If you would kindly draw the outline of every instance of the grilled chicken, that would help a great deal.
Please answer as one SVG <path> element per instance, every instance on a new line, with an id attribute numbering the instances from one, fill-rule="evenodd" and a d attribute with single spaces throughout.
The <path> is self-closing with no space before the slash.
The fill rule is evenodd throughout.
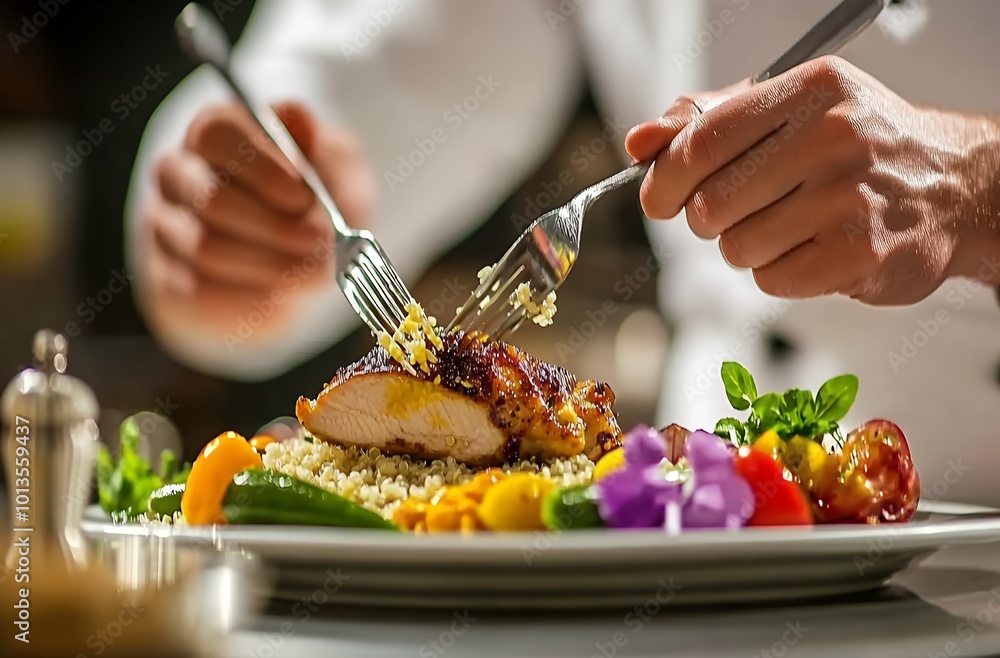
<path id="1" fill-rule="evenodd" d="M 378 448 L 383 452 L 407 454 L 427 459 L 451 457 L 473 466 L 495 465 L 532 457 L 546 459 L 585 454 L 593 460 L 621 444 L 621 433 L 612 410 L 615 395 L 607 384 L 591 381 L 579 382 L 563 368 L 544 363 L 503 342 L 486 343 L 457 334 L 443 336 L 444 348 L 437 350 L 437 363 L 429 364 L 430 373 L 409 374 L 379 346 L 357 362 L 340 370 L 314 401 L 301 396 L 296 405 L 296 415 L 308 431 L 321 440 L 339 444 Z"/>

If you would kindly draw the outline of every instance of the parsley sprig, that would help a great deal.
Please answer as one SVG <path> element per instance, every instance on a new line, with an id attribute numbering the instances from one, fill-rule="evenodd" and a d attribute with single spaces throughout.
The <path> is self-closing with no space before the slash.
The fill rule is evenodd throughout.
<path id="1" fill-rule="evenodd" d="M 844 418 L 856 399 L 859 382 L 856 375 L 842 375 L 825 382 L 814 397 L 810 390 L 792 389 L 780 394 L 772 392 L 759 396 L 753 377 L 743 366 L 735 362 L 723 362 L 721 372 L 726 394 L 733 408 L 739 411 L 750 409 L 748 420 L 742 422 L 732 417 L 722 419 L 716 425 L 715 434 L 728 439 L 737 446 L 748 445 L 767 430 L 771 430 L 784 440 L 797 436 L 816 439 L 829 435 L 842 444 L 838 422 Z"/>
<path id="2" fill-rule="evenodd" d="M 167 484 L 187 482 L 191 464 L 182 464 L 172 451 L 164 450 L 160 456 L 159 470 L 155 471 L 150 463 L 139 454 L 140 435 L 139 426 L 135 416 L 129 416 L 120 427 L 120 446 L 117 461 L 105 445 L 99 446 L 96 462 L 96 475 L 99 504 L 114 520 L 128 520 L 147 511 L 148 500 L 153 491 Z"/>

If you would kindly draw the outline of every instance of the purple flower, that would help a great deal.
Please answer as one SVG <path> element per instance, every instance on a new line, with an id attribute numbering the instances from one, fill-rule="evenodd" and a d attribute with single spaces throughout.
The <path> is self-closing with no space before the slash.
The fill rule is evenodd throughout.
<path id="1" fill-rule="evenodd" d="M 734 454 L 718 436 L 699 430 L 689 437 L 686 444 L 686 455 L 691 471 L 691 478 L 684 486 L 689 491 L 685 498 L 682 516 L 683 528 L 738 528 L 743 526 L 753 513 L 753 492 L 748 483 L 734 472 Z"/>
<path id="2" fill-rule="evenodd" d="M 637 426 L 626 435 L 624 443 L 624 468 L 609 474 L 596 484 L 599 493 L 598 506 L 601 517 L 610 528 L 646 528 L 663 527 L 667 505 L 679 503 L 682 493 L 680 485 L 666 479 L 660 465 L 665 456 L 665 444 L 657 432 L 647 426 Z"/>
<path id="3" fill-rule="evenodd" d="M 702 431 L 694 432 L 686 440 L 685 453 L 691 472 L 689 480 L 684 485 L 667 479 L 661 464 L 666 456 L 666 443 L 657 431 L 645 426 L 638 426 L 629 432 L 624 441 L 624 467 L 608 475 L 597 483 L 599 512 L 607 525 L 613 528 L 665 528 L 670 535 L 680 532 L 682 528 L 740 528 L 753 512 L 752 491 L 748 484 L 735 473 L 732 453 L 718 436 Z"/>

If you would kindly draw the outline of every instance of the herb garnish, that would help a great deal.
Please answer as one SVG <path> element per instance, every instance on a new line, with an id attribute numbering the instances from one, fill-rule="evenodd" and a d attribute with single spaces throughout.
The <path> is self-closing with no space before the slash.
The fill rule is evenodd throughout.
<path id="1" fill-rule="evenodd" d="M 843 443 L 838 424 L 846 415 L 856 398 L 859 382 L 855 375 L 842 375 L 829 380 L 821 386 L 815 397 L 809 390 L 791 389 L 782 394 L 770 393 L 759 396 L 752 375 L 741 365 L 735 362 L 723 362 L 721 373 L 727 397 L 736 411 L 750 409 L 750 414 L 745 423 L 731 417 L 720 420 L 716 425 L 715 434 L 728 439 L 737 446 L 750 444 L 765 431 L 772 430 L 783 440 L 798 436 L 816 440 L 830 434 L 839 443 Z"/>
<path id="2" fill-rule="evenodd" d="M 128 520 L 146 512 L 150 495 L 164 485 L 186 482 L 191 466 L 187 464 L 181 465 L 172 451 L 164 450 L 160 456 L 159 470 L 155 473 L 149 462 L 138 453 L 140 437 L 138 424 L 134 416 L 129 416 L 120 426 L 120 437 L 119 456 L 117 462 L 105 445 L 98 448 L 96 474 L 99 503 L 102 509 L 117 521 Z"/>

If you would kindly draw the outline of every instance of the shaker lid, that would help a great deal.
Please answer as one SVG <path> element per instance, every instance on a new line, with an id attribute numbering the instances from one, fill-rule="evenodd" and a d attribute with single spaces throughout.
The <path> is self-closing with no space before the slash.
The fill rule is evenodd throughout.
<path id="1" fill-rule="evenodd" d="M 51 330 L 41 330 L 35 334 L 33 349 L 34 367 L 24 370 L 9 383 L 0 397 L 0 411 L 5 419 L 19 415 L 30 419 L 33 423 L 58 425 L 89 419 L 96 419 L 100 411 L 93 391 L 82 381 L 65 373 L 67 365 L 67 341 L 65 337 Z"/>

